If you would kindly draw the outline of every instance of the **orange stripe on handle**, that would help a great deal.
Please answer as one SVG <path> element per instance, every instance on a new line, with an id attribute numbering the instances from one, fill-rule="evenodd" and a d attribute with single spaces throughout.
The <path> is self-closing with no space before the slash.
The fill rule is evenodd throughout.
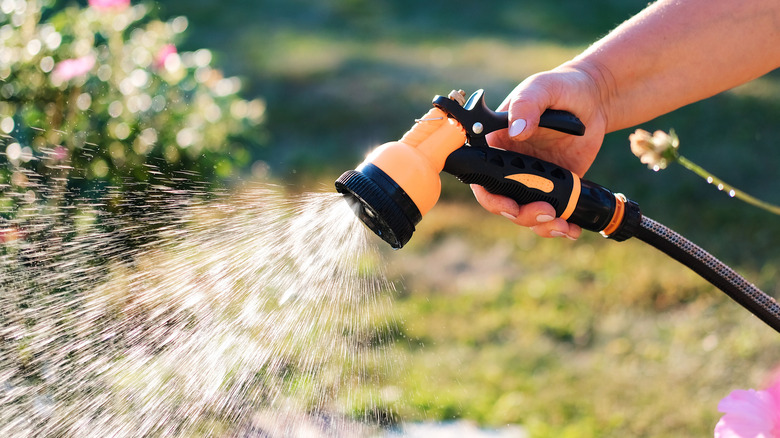
<path id="1" fill-rule="evenodd" d="M 553 182 L 546 178 L 539 176 L 531 174 L 515 174 L 504 177 L 513 180 L 519 182 L 527 187 L 539 190 L 546 193 L 550 193 L 555 187 Z"/>
<path id="2" fill-rule="evenodd" d="M 581 191 L 581 181 L 579 177 L 575 173 L 571 172 L 573 178 L 572 189 L 568 204 L 566 208 L 560 217 L 565 220 L 569 218 L 575 210 L 577 203 L 578 203 Z"/>

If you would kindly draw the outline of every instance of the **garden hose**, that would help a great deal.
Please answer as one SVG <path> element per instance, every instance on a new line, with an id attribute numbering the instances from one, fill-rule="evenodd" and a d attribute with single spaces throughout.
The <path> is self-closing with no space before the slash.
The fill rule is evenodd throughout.
<path id="1" fill-rule="evenodd" d="M 650 218 L 643 215 L 640 228 L 636 232 L 635 237 L 653 246 L 689 268 L 721 290 L 775 330 L 780 332 L 780 307 L 774 298 L 768 295 L 716 258 L 678 233 Z"/>
<path id="2" fill-rule="evenodd" d="M 531 156 L 491 147 L 487 143 L 485 135 L 508 127 L 508 113 L 491 111 L 485 103 L 483 90 L 478 90 L 467 100 L 459 93 L 434 97 L 432 108 L 398 141 L 384 144 L 373 150 L 359 166 L 342 174 L 335 183 L 337 191 L 343 194 L 357 216 L 370 229 L 397 250 L 403 247 L 412 236 L 416 225 L 437 201 L 441 191 L 440 171 L 450 173 L 463 183 L 480 185 L 492 193 L 509 197 L 521 205 L 537 201 L 547 202 L 555 208 L 556 216 L 617 241 L 635 237 L 653 246 L 685 265 L 717 287 L 780 333 L 780 308 L 776 301 L 721 262 L 677 233 L 653 220 L 642 215 L 638 204 L 595 183 L 582 179 L 567 169 Z M 541 116 L 539 126 L 574 135 L 583 135 L 586 127 L 573 115 L 564 111 L 547 109 Z"/>

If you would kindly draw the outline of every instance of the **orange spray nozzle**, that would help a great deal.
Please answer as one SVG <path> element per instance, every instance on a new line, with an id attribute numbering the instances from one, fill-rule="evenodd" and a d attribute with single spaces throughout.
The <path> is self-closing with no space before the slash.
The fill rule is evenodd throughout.
<path id="1" fill-rule="evenodd" d="M 401 248 L 411 237 L 416 225 L 438 200 L 441 190 L 440 173 L 448 156 L 466 142 L 465 131 L 455 119 L 449 118 L 445 112 L 438 108 L 432 108 L 398 141 L 386 143 L 374 149 L 356 169 L 345 172 L 336 182 L 337 190 L 351 200 L 359 218 L 376 233 L 396 249 Z"/>
<path id="2" fill-rule="evenodd" d="M 553 164 L 517 153 L 489 148 L 485 135 L 508 127 L 508 113 L 491 111 L 485 104 L 483 91 L 479 90 L 461 103 L 460 95 L 436 96 L 433 106 L 399 141 L 387 143 L 373 150 L 356 169 L 345 172 L 336 182 L 336 188 L 351 202 L 358 217 L 373 231 L 397 249 L 405 245 L 411 237 L 417 224 L 437 201 L 441 190 L 439 174 L 443 169 L 463 182 L 482 185 L 490 192 L 510 197 L 520 203 L 543 201 L 553 204 L 559 217 L 572 220 L 589 230 L 622 230 L 623 214 L 617 215 L 615 195 L 595 184 L 580 180 L 578 176 Z M 539 126 L 554 129 L 568 134 L 583 135 L 585 127 L 576 117 L 566 111 L 548 110 L 541 115 Z"/>

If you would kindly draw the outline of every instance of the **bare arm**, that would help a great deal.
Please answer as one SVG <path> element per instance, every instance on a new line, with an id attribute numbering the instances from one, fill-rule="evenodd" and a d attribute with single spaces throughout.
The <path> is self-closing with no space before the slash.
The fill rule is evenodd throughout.
<path id="1" fill-rule="evenodd" d="M 490 145 L 521 152 L 556 163 L 582 176 L 593 162 L 601 146 L 605 133 L 636 125 L 688 104 L 708 97 L 758 77 L 780 66 L 780 0 L 659 0 L 618 27 L 574 59 L 550 71 L 539 73 L 524 80 L 507 96 L 500 109 L 509 111 L 510 129 L 492 134 L 489 139 Z M 553 219 L 554 209 L 549 204 L 536 202 L 520 206 L 508 198 L 493 195 L 474 185 L 475 197 L 489 211 L 506 216 L 519 225 L 531 227 L 538 235 L 578 237 L 581 229 L 559 218 Z M 577 115 L 587 126 L 585 137 L 575 137 L 537 128 L 540 115 L 547 108 L 567 110 Z"/>
<path id="2" fill-rule="evenodd" d="M 663 0 L 655 3 L 617 28 L 567 65 L 584 70 L 598 81 L 607 119 L 606 132 L 629 127 L 757 78 L 780 66 L 780 0 Z"/>

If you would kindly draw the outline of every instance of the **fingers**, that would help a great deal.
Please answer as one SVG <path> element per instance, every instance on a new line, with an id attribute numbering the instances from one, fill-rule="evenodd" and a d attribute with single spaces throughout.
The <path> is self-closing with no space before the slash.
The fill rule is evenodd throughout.
<path id="1" fill-rule="evenodd" d="M 528 227 L 538 235 L 542 237 L 566 237 L 574 241 L 581 235 L 581 228 L 562 219 L 556 217 L 555 209 L 547 202 L 534 202 L 520 206 L 514 201 L 509 198 L 492 194 L 486 191 L 481 185 L 470 185 L 477 200 L 485 209 L 494 214 L 502 215 L 518 225 Z"/>
<path id="2" fill-rule="evenodd" d="M 557 218 L 552 221 L 536 226 L 531 227 L 531 230 L 541 237 L 564 237 L 573 240 L 577 240 L 581 234 L 582 231 L 580 227 L 574 224 L 571 224 L 560 218 Z"/>
<path id="3" fill-rule="evenodd" d="M 544 87 L 535 85 L 535 82 L 540 82 L 538 77 L 531 76 L 516 87 L 502 104 L 499 109 L 508 111 L 509 123 L 509 129 L 507 133 L 509 137 L 516 141 L 523 141 L 527 139 L 536 131 L 541 115 L 551 104 L 551 97 Z"/>

